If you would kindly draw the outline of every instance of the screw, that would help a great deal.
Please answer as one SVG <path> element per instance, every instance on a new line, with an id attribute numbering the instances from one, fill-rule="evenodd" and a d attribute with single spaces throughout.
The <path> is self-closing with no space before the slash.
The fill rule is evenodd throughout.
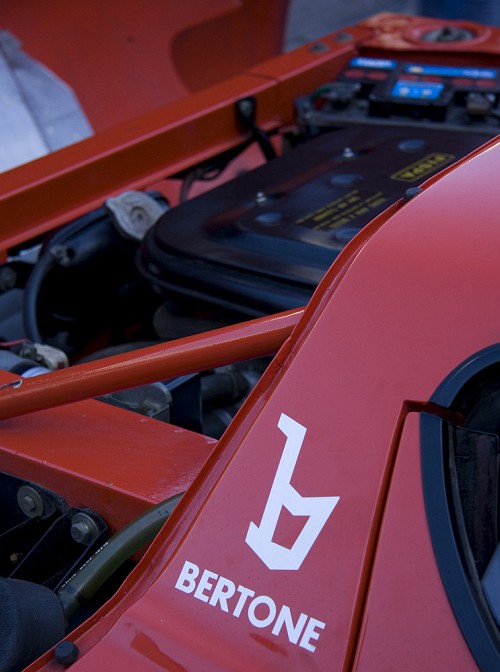
<path id="1" fill-rule="evenodd" d="M 242 100 L 238 101 L 237 105 L 240 112 L 243 116 L 248 117 L 252 115 L 254 111 L 254 105 L 253 101 L 247 98 Z"/>
<path id="2" fill-rule="evenodd" d="M 314 44 L 309 47 L 309 51 L 312 53 L 324 53 L 330 50 L 329 46 L 323 42 L 319 42 Z"/>
<path id="3" fill-rule="evenodd" d="M 355 158 L 355 154 L 353 150 L 349 147 L 345 147 L 342 153 L 342 158 L 347 159 L 351 159 Z"/>
<path id="4" fill-rule="evenodd" d="M 144 227 L 149 227 L 149 218 L 148 213 L 142 207 L 136 206 L 131 209 L 130 214 L 130 218 L 132 222 L 133 222 L 135 226 Z"/>
<path id="5" fill-rule="evenodd" d="M 63 267 L 68 267 L 71 265 L 74 255 L 74 250 L 70 247 L 66 245 L 54 245 L 50 250 L 50 254 L 53 256 L 57 263 Z"/>
<path id="6" fill-rule="evenodd" d="M 57 644 L 54 650 L 54 657 L 57 662 L 63 665 L 68 666 L 74 663 L 78 658 L 80 653 L 79 649 L 76 644 L 70 641 L 66 640 L 61 642 Z"/>
<path id="7" fill-rule="evenodd" d="M 28 495 L 26 495 L 21 498 L 21 503 L 22 507 L 25 512 L 29 512 L 33 511 L 36 507 L 36 504 L 32 496 Z"/>
<path id="8" fill-rule="evenodd" d="M 413 188 L 408 188 L 405 192 L 403 196 L 403 202 L 407 202 L 409 201 L 419 194 L 422 193 L 423 189 L 419 187 L 411 187 Z"/>
<path id="9" fill-rule="evenodd" d="M 334 36 L 335 43 L 336 42 L 348 42 L 353 40 L 354 39 L 352 35 L 348 33 L 341 32 Z"/>
<path id="10" fill-rule="evenodd" d="M 33 518 L 42 516 L 44 512 L 44 501 L 39 493 L 33 487 L 24 485 L 26 486 L 21 486 L 17 492 L 17 502 L 22 512 L 29 518 Z"/>
<path id="11" fill-rule="evenodd" d="M 89 542 L 90 536 L 90 529 L 88 525 L 83 522 L 79 522 L 81 523 L 76 523 L 71 526 L 71 535 L 74 540 L 78 543 L 85 544 Z"/>
<path id="12" fill-rule="evenodd" d="M 16 271 L 12 268 L 8 266 L 3 266 L 0 270 L 0 291 L 6 291 L 15 287 L 17 280 L 17 275 Z"/>
<path id="13" fill-rule="evenodd" d="M 73 540 L 80 544 L 88 545 L 98 535 L 99 530 L 95 522 L 91 516 L 80 512 L 73 517 L 70 531 Z"/>

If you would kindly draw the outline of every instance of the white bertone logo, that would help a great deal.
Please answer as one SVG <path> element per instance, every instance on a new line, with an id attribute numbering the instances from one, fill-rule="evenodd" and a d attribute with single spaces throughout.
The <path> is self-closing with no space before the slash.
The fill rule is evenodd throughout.
<path id="1" fill-rule="evenodd" d="M 306 428 L 285 414 L 281 414 L 277 427 L 287 436 L 285 444 L 259 527 L 251 521 L 246 537 L 246 542 L 270 570 L 295 570 L 299 569 L 330 515 L 340 499 L 338 496 L 328 497 L 308 497 L 300 495 L 290 483 L 306 432 Z M 286 508 L 293 516 L 307 516 L 307 521 L 291 548 L 286 547 L 273 541 L 282 507 Z"/>
<path id="2" fill-rule="evenodd" d="M 316 649 L 316 643 L 325 627 L 325 623 L 305 613 L 293 613 L 290 607 L 285 604 L 281 605 L 267 595 L 256 595 L 255 591 L 216 573 L 207 569 L 201 570 L 199 566 L 186 560 L 175 584 L 175 588 L 209 605 L 238 618 L 246 619 L 253 627 L 261 629 L 268 629 L 276 638 L 285 632 L 290 643 L 297 645 L 313 653 Z"/>

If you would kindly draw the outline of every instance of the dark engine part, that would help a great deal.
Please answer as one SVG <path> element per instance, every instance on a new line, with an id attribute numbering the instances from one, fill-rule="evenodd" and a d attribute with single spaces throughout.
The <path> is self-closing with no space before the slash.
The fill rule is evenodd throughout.
<path id="1" fill-rule="evenodd" d="M 470 152 L 487 139 L 489 134 L 471 135 L 456 131 L 430 130 L 426 128 L 377 128 L 361 126 L 341 129 L 316 138 L 261 167 L 165 213 L 144 238 L 138 261 L 142 272 L 158 290 L 169 296 L 183 296 L 249 316 L 292 308 L 306 303 L 325 272 L 348 241 L 379 213 L 404 195 L 405 191 Z"/>
<path id="2" fill-rule="evenodd" d="M 216 438 L 220 437 L 270 362 L 270 357 L 264 357 L 220 367 L 216 369 L 188 375 L 119 391 L 99 397 L 100 401 L 197 432 Z M 106 348 L 86 357 L 81 361 L 91 361 L 125 352 L 138 347 L 144 347 L 152 343 L 131 343 Z M 13 353 L 0 351 L 0 369 L 2 365 L 2 354 L 6 363 L 13 363 L 9 371 L 19 373 L 30 364 Z M 170 326 L 180 331 L 186 326 L 175 324 Z M 32 369 L 27 369 L 30 375 Z"/>
<path id="3" fill-rule="evenodd" d="M 67 624 L 63 607 L 57 595 L 59 590 L 108 538 L 108 527 L 99 515 L 87 509 L 69 508 L 63 498 L 37 484 L 20 479 L 10 474 L 0 473 L 0 509 L 2 513 L 0 524 L 0 622 L 2 626 L 0 636 L 0 671 L 5 672 L 18 672 L 65 636 Z"/>
<path id="4" fill-rule="evenodd" d="M 2 627 L 0 638 L 0 671 L 5 672 L 19 672 L 63 638 L 65 633 L 65 619 L 62 606 L 56 595 L 46 587 L 25 581 L 10 579 L 0 578 L 0 620 Z"/>
<path id="5" fill-rule="evenodd" d="M 0 473 L 0 505 L 2 512 L 0 527 L 0 668 L 1 672 L 19 672 L 54 645 L 89 616 L 110 597 L 133 566 L 132 556 L 151 542 L 182 497 L 180 493 L 148 509 L 108 539 L 108 527 L 99 515 L 88 509 L 69 508 L 63 498 L 41 486 L 5 473 Z M 57 646 L 55 652 L 56 661 L 69 665 L 64 647 Z"/>
<path id="6" fill-rule="evenodd" d="M 2 515 L 0 526 L 0 576 L 34 582 L 56 591 L 107 537 L 107 527 L 103 520 L 94 512 L 83 509 L 69 508 L 61 497 L 38 485 L 5 473 L 0 473 L 0 508 Z"/>
<path id="7" fill-rule="evenodd" d="M 358 57 L 351 60 L 335 81 L 322 86 L 310 95 L 300 98 L 297 102 L 298 122 L 312 134 L 322 128 L 335 127 L 348 123 L 379 125 L 427 126 L 437 128 L 460 128 L 462 132 L 498 132 L 499 124 L 500 73 L 496 68 L 412 63 L 383 58 Z"/>
<path id="8" fill-rule="evenodd" d="M 156 301 L 148 285 L 138 274 L 135 265 L 135 256 L 140 238 L 152 214 L 146 208 L 152 209 L 157 216 L 166 209 L 163 199 L 141 194 L 140 206 L 133 202 L 131 209 L 132 217 L 125 216 L 123 202 L 111 198 L 107 206 L 82 217 L 55 233 L 42 247 L 39 258 L 26 284 L 23 301 L 23 311 L 25 335 L 33 342 L 44 342 L 61 349 L 70 356 L 79 353 L 95 339 L 101 344 L 121 343 L 128 335 L 151 337 L 151 331 L 142 332 L 145 323 L 149 325 Z M 139 210 L 143 217 L 136 215 Z"/>

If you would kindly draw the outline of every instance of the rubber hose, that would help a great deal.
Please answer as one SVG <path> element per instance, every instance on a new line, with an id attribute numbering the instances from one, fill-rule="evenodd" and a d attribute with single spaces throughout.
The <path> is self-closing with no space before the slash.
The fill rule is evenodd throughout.
<path id="1" fill-rule="evenodd" d="M 83 604 L 92 598 L 97 591 L 106 581 L 129 557 L 146 544 L 150 542 L 159 531 L 181 498 L 183 493 L 169 499 L 150 509 L 130 523 L 116 534 L 97 551 L 57 593 L 67 620 L 75 614 Z"/>
<path id="2" fill-rule="evenodd" d="M 56 245 L 60 245 L 79 232 L 105 216 L 106 212 L 103 208 L 99 209 L 83 216 L 54 233 L 40 256 L 31 273 L 24 291 L 23 302 L 23 319 L 26 338 L 36 343 L 43 342 L 38 326 L 37 311 L 38 297 L 43 280 L 50 270 L 57 265 L 57 261 L 51 253 L 51 249 Z"/>
<path id="3" fill-rule="evenodd" d="M 23 318 L 25 334 L 28 339 L 34 343 L 43 343 L 42 338 L 38 327 L 37 310 L 38 299 L 40 288 L 45 277 L 57 264 L 56 259 L 49 253 L 45 253 L 39 259 L 33 269 L 25 288 L 23 300 Z"/>

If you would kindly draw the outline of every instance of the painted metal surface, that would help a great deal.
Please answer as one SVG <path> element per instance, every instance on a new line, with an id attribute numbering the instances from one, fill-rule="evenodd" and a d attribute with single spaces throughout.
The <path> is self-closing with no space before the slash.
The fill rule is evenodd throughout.
<path id="1" fill-rule="evenodd" d="M 3 174 L 0 178 L 0 215 L 5 223 L 0 239 L 2 247 L 8 247 L 23 240 L 27 229 L 34 235 L 44 233 L 100 205 L 104 198 L 124 190 L 146 188 L 151 185 L 159 187 L 162 180 L 249 139 L 248 133 L 237 121 L 234 106 L 236 100 L 252 95 L 257 99 L 257 123 L 269 132 L 292 122 L 294 117 L 293 98 L 335 75 L 353 53 L 358 40 L 366 36 L 370 31 L 359 28 L 352 31 L 357 41 L 337 42 L 333 39 L 327 51 L 316 51 L 306 47 L 274 59 L 264 64 L 209 88 L 119 124 L 87 140 Z"/>
<path id="2" fill-rule="evenodd" d="M 381 524 L 399 441 L 399 427 L 406 400 L 425 401 L 446 373 L 471 353 L 496 341 L 500 325 L 494 306 L 498 236 L 494 184 L 500 144 L 492 141 L 486 150 L 439 180 L 434 180 L 424 192 L 394 213 L 380 229 L 374 223 L 370 240 L 335 263 L 293 336 L 291 348 L 279 356 L 216 449 L 213 469 L 202 471 L 190 494 L 164 529 L 153 550 L 164 559 L 153 575 L 136 575 L 136 590 L 116 597 L 105 610 L 115 625 L 97 623 L 74 635 L 84 654 L 74 669 L 103 669 L 111 663 L 130 669 L 261 669 L 350 669 L 358 645 L 365 645 L 359 636 L 375 550 L 376 532 Z M 261 521 L 286 440 L 278 425 L 283 412 L 307 429 L 292 478 L 293 486 L 302 497 L 341 497 L 298 570 L 269 569 L 245 541 L 250 523 Z M 239 617 L 234 598 L 226 611 L 213 596 L 219 578 L 251 591 Z M 288 606 L 296 626 L 301 613 L 317 623 L 302 641 L 304 623 L 296 644 L 285 626 L 271 632 L 284 605 Z M 435 669 L 434 646 L 413 637 L 405 640 L 402 661 L 417 655 L 423 669 Z M 439 602 L 441 624 L 452 648 L 459 629 L 439 589 L 433 599 Z M 282 516 L 275 541 L 290 548 L 300 531 L 299 518 Z M 189 589 L 185 561 L 210 572 L 198 592 L 179 589 L 183 579 Z M 410 490 L 420 487 L 420 474 L 415 469 L 405 486 Z M 421 608 L 412 615 L 425 630 L 428 613 Z M 462 656 L 459 669 L 476 669 L 468 654 Z M 418 519 L 419 529 L 425 528 L 423 507 L 412 512 Z M 473 225 L 478 201 L 482 203 L 481 223 Z M 383 535 L 395 515 L 391 508 L 384 520 Z M 393 627 L 399 626 L 397 603 L 393 603 Z M 387 552 L 398 553 L 398 547 L 389 546 Z M 339 283 L 334 282 L 338 273 L 345 273 Z M 325 353 L 319 366 L 317 352 Z M 362 648 L 357 664 L 365 660 Z M 368 638 L 367 656 L 373 651 Z M 427 549 L 426 562 L 432 562 Z"/>
<path id="3" fill-rule="evenodd" d="M 459 671 L 473 670 L 477 668 L 458 626 L 450 616 L 450 606 L 438 571 L 426 521 L 420 477 L 420 438 L 418 413 L 413 413 L 407 417 L 396 462 L 372 573 L 370 589 L 360 634 L 360 645 L 353 669 L 358 672 L 374 669 L 374 660 L 380 669 L 404 669 L 410 672 L 425 669 L 451 669 Z"/>
<path id="4" fill-rule="evenodd" d="M 91 400 L 70 406 L 2 424 L 0 442 L 0 461 L 3 471 L 19 475 L 61 493 L 71 505 L 91 507 L 104 513 L 114 532 L 151 506 L 187 489 L 213 450 L 215 443 L 213 439 L 142 416 L 126 412 L 98 401 Z M 12 380 L 12 375 L 3 373 L 2 382 Z"/>
<path id="5" fill-rule="evenodd" d="M 17 2 L 4 1 L 0 10 L 0 23 L 20 39 L 29 53 L 53 70 L 77 92 L 94 128 L 98 132 L 157 108 L 241 72 L 251 65 L 262 61 L 280 52 L 288 0 L 274 0 L 270 3 L 265 0 L 195 0 L 180 4 L 174 0 L 149 0 L 147 6 L 130 0 L 121 1 L 119 10 L 114 6 L 94 0 L 87 2 L 48 0 L 43 3 L 27 0 L 21 9 Z M 254 40 L 257 29 L 261 39 Z"/>
<path id="6" fill-rule="evenodd" d="M 303 314 L 294 313 L 152 351 L 64 372 L 1 390 L 0 407 L 3 464 L 30 477 L 40 474 L 73 502 L 83 497 L 107 511 L 117 527 L 146 504 L 190 486 L 188 493 L 119 592 L 71 636 L 82 652 L 74 670 L 275 670 L 476 669 L 444 595 L 430 547 L 421 494 L 416 417 L 427 401 L 446 374 L 471 354 L 498 341 L 500 326 L 497 304 L 499 229 L 496 198 L 500 143 L 498 139 L 424 185 L 424 191 L 407 203 L 398 202 L 364 229 L 341 253 Z M 49 176 L 22 188 L 22 170 L 14 171 L 4 202 L 6 214 L 27 196 L 51 202 L 37 220 L 29 204 L 19 211 L 19 220 L 4 233 L 4 241 L 15 241 L 29 221 L 35 234 L 47 230 L 127 180 L 141 186 L 209 153 L 234 144 L 241 136 L 232 117 L 232 101 L 244 91 L 258 92 L 265 127 L 274 128 L 290 119 L 291 98 L 306 81 L 309 89 L 345 62 L 358 38 L 369 48 L 413 49 L 414 20 L 379 18 L 351 31 L 356 40 L 327 39 L 327 52 L 304 50 L 277 59 L 228 83 L 230 93 L 208 104 L 217 88 L 172 108 L 172 124 L 162 138 L 176 139 L 169 169 L 150 162 L 153 146 L 163 135 L 155 130 L 117 152 L 123 126 L 93 163 L 91 148 L 83 160 L 76 147 L 51 158 Z M 288 339 L 216 447 L 210 440 L 87 401 L 19 419 L 14 416 L 199 367 L 273 350 Z M 285 559 L 296 549 L 295 564 L 271 566 L 264 549 L 273 543 Z M 58 189 L 79 175 L 83 177 L 82 199 L 77 203 Z M 49 652 L 29 669 L 60 670 Z M 497 53 L 499 47 L 485 34 L 477 49 Z M 302 530 L 320 511 L 322 519 L 304 541 Z M 214 119 L 230 128 L 204 137 Z M 99 182 L 107 170 L 117 168 L 112 180 Z M 189 149 L 186 144 L 192 131 L 199 133 Z M 82 444 L 92 445 L 87 462 Z M 75 164 L 64 163 L 74 150 Z M 90 184 L 91 166 L 98 186 Z"/>

